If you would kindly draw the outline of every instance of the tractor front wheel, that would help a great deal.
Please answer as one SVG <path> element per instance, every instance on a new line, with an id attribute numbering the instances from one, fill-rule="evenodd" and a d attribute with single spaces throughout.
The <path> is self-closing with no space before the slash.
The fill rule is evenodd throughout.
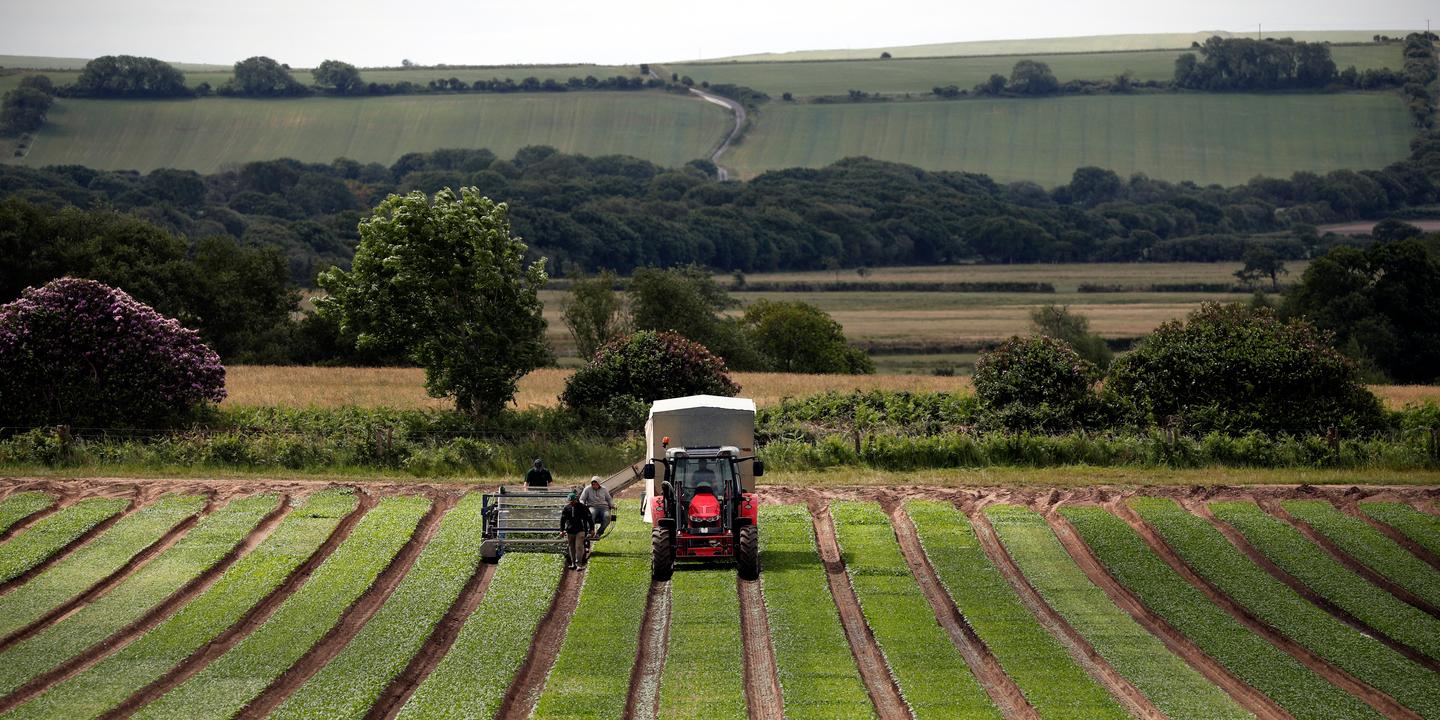
<path id="1" fill-rule="evenodd" d="M 744 580 L 754 580 L 758 578 L 760 571 L 760 563 L 758 541 L 758 528 L 752 524 L 740 528 L 737 546 L 737 567 L 740 578 Z"/>
<path id="2" fill-rule="evenodd" d="M 652 582 L 664 582 L 670 580 L 673 573 L 675 562 L 675 551 L 672 532 L 668 527 L 658 526 L 652 529 Z"/>

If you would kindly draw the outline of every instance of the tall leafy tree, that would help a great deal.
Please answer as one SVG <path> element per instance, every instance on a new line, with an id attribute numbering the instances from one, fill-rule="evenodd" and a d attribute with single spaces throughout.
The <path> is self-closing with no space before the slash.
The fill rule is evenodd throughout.
<path id="1" fill-rule="evenodd" d="M 76 80 L 71 90 L 73 94 L 80 96 L 107 97 L 167 97 L 190 95 L 181 72 L 169 64 L 153 58 L 123 55 L 107 55 L 89 61 Z"/>
<path id="2" fill-rule="evenodd" d="M 1113 360 L 1113 353 L 1109 348 L 1104 339 L 1090 329 L 1089 319 L 1083 315 L 1072 311 L 1069 306 L 1050 303 L 1036 308 L 1031 313 L 1032 328 L 1037 334 L 1063 341 L 1068 344 L 1084 359 L 1103 371 L 1107 369 Z"/>
<path id="3" fill-rule="evenodd" d="M 773 301 L 763 299 L 746 308 L 744 320 L 758 350 L 763 354 L 772 370 L 781 372 L 823 374 L 870 374 L 875 372 L 874 364 L 864 352 L 847 344 L 842 326 L 818 307 L 804 302 Z"/>
<path id="4" fill-rule="evenodd" d="M 337 60 L 325 60 L 312 70 L 312 76 L 318 85 L 328 88 L 341 95 L 356 93 L 365 86 L 359 71 L 354 65 Z"/>
<path id="5" fill-rule="evenodd" d="M 562 303 L 562 317 L 576 345 L 577 355 L 583 359 L 591 358 L 601 346 L 628 332 L 628 320 L 626 316 L 623 298 L 615 289 L 616 279 L 612 272 L 606 271 L 593 278 L 580 278 L 573 281 L 569 295 Z"/>
<path id="6" fill-rule="evenodd" d="M 266 56 L 255 56 L 236 63 L 234 67 L 234 77 L 223 90 L 233 93 L 251 96 L 278 96 L 304 94 L 307 89 L 294 79 L 288 67 Z"/>

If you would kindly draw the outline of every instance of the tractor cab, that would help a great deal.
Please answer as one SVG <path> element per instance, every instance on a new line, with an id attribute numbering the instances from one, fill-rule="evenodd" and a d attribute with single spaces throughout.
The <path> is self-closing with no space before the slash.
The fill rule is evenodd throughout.
<path id="1" fill-rule="evenodd" d="M 758 501 L 754 493 L 746 492 L 742 484 L 740 463 L 754 463 L 754 475 L 763 474 L 763 464 L 751 457 L 742 457 L 737 446 L 717 447 L 665 448 L 665 456 L 660 462 L 647 464 L 644 471 L 645 478 L 655 480 L 658 490 L 652 498 L 652 575 L 658 580 L 668 579 L 676 560 L 697 559 L 734 559 L 743 578 L 751 579 L 758 574 Z"/>

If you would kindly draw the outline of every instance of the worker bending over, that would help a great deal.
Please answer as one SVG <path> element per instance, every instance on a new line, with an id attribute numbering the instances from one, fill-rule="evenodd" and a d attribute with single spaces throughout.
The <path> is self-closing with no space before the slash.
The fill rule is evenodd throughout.
<path id="1" fill-rule="evenodd" d="M 552 481 L 552 476 L 549 470 L 544 467 L 542 459 L 536 457 L 532 464 L 532 468 L 525 474 L 525 484 L 528 489 L 546 489 Z"/>
<path id="2" fill-rule="evenodd" d="M 579 496 L 573 491 L 568 494 L 568 502 L 562 511 L 560 519 L 560 529 L 566 536 L 566 553 L 567 569 L 579 569 L 585 567 L 588 559 L 586 555 L 586 543 L 588 535 L 593 529 L 593 522 L 589 510 L 579 502 Z"/>
<path id="3" fill-rule="evenodd" d="M 592 537 L 598 537 L 603 535 L 614 514 L 614 504 L 610 491 L 602 486 L 600 476 L 592 476 L 589 484 L 581 493 L 579 497 L 581 503 L 588 508 L 595 526 Z"/>

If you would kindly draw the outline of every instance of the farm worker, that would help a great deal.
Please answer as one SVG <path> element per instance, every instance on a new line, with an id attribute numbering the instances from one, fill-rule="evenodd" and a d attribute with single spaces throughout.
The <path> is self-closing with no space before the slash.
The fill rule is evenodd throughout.
<path id="1" fill-rule="evenodd" d="M 542 459 L 536 457 L 532 464 L 532 468 L 525 474 L 525 485 L 529 488 L 534 488 L 543 489 L 547 488 L 553 479 L 549 470 L 544 467 Z"/>
<path id="2" fill-rule="evenodd" d="M 568 494 L 568 503 L 562 511 L 560 521 L 560 529 L 566 536 L 566 557 L 568 569 L 578 569 L 584 567 L 587 560 L 585 551 L 587 537 L 593 528 L 593 522 L 589 511 L 579 500 L 578 494 L 573 491 Z"/>
<path id="3" fill-rule="evenodd" d="M 596 527 L 593 536 L 598 537 L 604 533 L 609 523 L 614 510 L 614 505 L 612 497 L 608 489 L 602 487 L 600 476 L 592 476 L 589 485 L 580 493 L 580 500 L 589 510 Z"/>

